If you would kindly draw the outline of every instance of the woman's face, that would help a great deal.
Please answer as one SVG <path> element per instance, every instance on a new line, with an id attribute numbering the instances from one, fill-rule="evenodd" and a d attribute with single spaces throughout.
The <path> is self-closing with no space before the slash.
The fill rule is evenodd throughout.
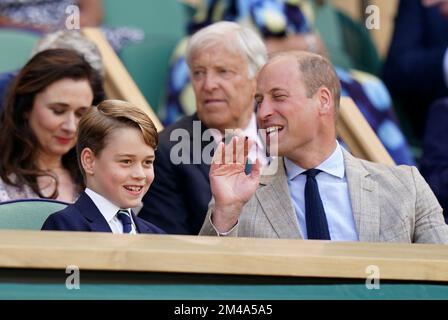
<path id="1" fill-rule="evenodd" d="M 93 92 L 87 79 L 75 80 L 66 78 L 57 81 L 53 83 L 40 92 L 35 96 L 32 108 L 28 117 L 29 124 L 33 133 L 37 138 L 39 145 L 39 152 L 46 157 L 61 157 L 76 145 L 76 132 L 80 118 L 88 109 L 91 105 L 93 100 Z"/>

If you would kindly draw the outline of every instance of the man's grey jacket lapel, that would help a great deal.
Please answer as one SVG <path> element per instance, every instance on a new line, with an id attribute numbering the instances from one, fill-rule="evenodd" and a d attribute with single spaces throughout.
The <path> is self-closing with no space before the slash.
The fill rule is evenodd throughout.
<path id="1" fill-rule="evenodd" d="M 380 221 L 379 192 L 377 182 L 372 180 L 369 173 L 362 164 L 360 160 L 354 157 L 345 150 L 343 149 L 344 160 L 351 205 L 356 225 L 359 240 L 363 242 L 379 242 Z"/>
<path id="2" fill-rule="evenodd" d="M 292 238 L 303 239 L 299 227 L 294 207 L 290 195 L 285 171 L 283 162 L 283 158 L 280 157 L 273 160 L 270 167 L 277 166 L 276 174 L 270 175 L 262 175 L 260 182 L 260 186 L 256 192 L 256 196 L 262 208 L 264 213 L 271 224 L 274 230 L 280 238 Z"/>

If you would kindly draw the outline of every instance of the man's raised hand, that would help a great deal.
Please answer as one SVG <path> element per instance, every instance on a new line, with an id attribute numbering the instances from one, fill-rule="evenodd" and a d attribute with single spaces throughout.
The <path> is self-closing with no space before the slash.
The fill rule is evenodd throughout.
<path id="1" fill-rule="evenodd" d="M 209 175 L 210 179 L 211 191 L 215 201 L 215 207 L 213 211 L 212 218 L 213 223 L 219 231 L 224 232 L 228 230 L 234 226 L 238 220 L 239 215 L 243 206 L 250 199 L 257 189 L 259 182 L 261 166 L 258 158 L 253 166 L 250 174 L 246 176 L 245 169 L 249 151 L 254 142 L 243 136 L 241 137 L 236 136 L 226 145 L 222 142 L 218 145 L 217 150 L 213 158 Z"/>

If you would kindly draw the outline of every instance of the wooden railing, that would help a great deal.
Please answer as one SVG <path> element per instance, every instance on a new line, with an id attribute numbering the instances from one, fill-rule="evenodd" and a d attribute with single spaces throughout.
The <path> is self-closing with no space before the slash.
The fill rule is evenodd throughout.
<path id="1" fill-rule="evenodd" d="M 76 265 L 82 270 L 172 273 L 253 275 L 300 277 L 314 277 L 367 279 L 366 267 L 373 265 L 379 268 L 381 280 L 448 281 L 448 251 L 446 246 L 440 245 L 406 244 L 358 243 L 323 241 L 209 237 L 161 235 L 123 235 L 104 233 L 91 233 L 47 231 L 16 231 L 0 230 L 0 269 L 22 268 L 33 269 L 64 269 L 69 265 Z"/>
<path id="2" fill-rule="evenodd" d="M 339 119 L 338 117 L 337 130 L 338 134 L 347 145 L 354 156 L 367 160 L 388 165 L 394 165 L 395 163 L 375 133 L 351 98 L 347 97 L 342 97 L 340 102 Z"/>

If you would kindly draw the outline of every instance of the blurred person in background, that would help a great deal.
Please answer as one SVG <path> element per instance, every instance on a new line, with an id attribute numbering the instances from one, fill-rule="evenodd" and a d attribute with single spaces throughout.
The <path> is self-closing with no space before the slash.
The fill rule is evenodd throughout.
<path id="1" fill-rule="evenodd" d="M 423 141 L 423 152 L 420 164 L 420 171 L 430 186 L 444 210 L 445 219 L 448 224 L 448 143 L 446 139 L 448 136 L 448 96 L 435 101 L 429 108 L 427 120 L 427 124 Z"/>
<path id="2" fill-rule="evenodd" d="M 385 82 L 399 105 L 405 121 L 410 123 L 410 133 L 414 135 L 415 144 L 421 146 L 426 124 L 433 125 L 427 121 L 427 114 L 430 106 L 435 100 L 448 96 L 448 0 L 401 0 L 396 14 L 394 31 L 383 72 Z"/>
<path id="3" fill-rule="evenodd" d="M 317 1 L 316 7 L 312 1 L 262 0 L 239 1 L 235 0 L 214 0 L 212 1 L 202 1 L 187 28 L 187 33 L 191 35 L 198 30 L 216 21 L 234 21 L 255 30 L 264 40 L 269 52 L 293 50 L 303 50 L 327 56 L 327 51 L 325 44 L 313 25 L 314 9 L 322 5 L 329 5 L 324 1 Z M 401 130 L 392 107 L 392 102 L 387 89 L 380 79 L 371 74 L 357 70 L 351 70 L 336 66 L 336 71 L 342 85 L 342 95 L 351 97 L 397 164 L 406 164 L 411 165 L 415 163 L 407 142 Z M 172 123 L 183 115 L 195 113 L 196 107 L 188 69 L 184 56 L 187 39 L 183 39 L 174 52 L 168 81 L 165 108 L 161 108 L 160 117 L 165 125 Z"/>

